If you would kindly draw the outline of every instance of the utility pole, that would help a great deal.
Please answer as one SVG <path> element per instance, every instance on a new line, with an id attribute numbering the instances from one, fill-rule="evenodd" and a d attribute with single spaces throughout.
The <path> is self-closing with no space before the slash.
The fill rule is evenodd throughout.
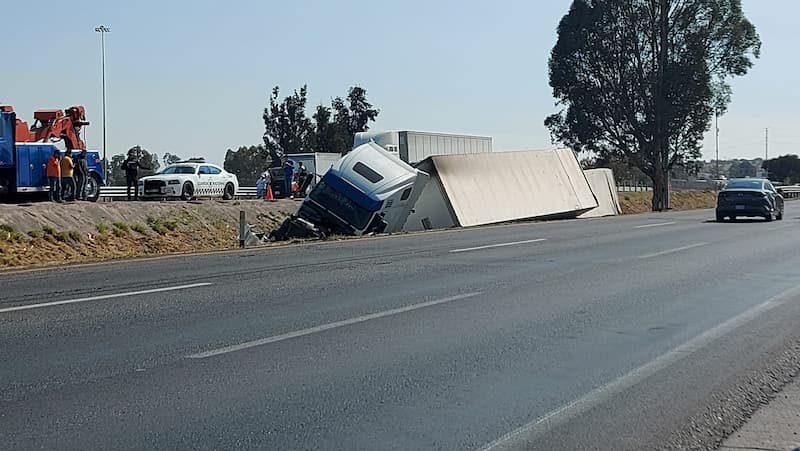
<path id="1" fill-rule="evenodd" d="M 103 163 L 104 175 L 108 181 L 107 145 L 106 134 L 106 92 L 105 69 L 105 54 L 104 35 L 110 32 L 111 28 L 101 25 L 95 28 L 96 32 L 100 33 L 101 37 L 101 61 L 102 83 L 102 119 L 103 123 L 102 127 L 103 151 Z"/>
<path id="2" fill-rule="evenodd" d="M 720 180 L 719 159 L 720 159 L 719 154 L 719 135 L 720 131 L 719 126 L 719 112 L 717 108 L 715 111 L 715 134 L 716 166 L 716 180 Z"/>
<path id="3" fill-rule="evenodd" d="M 765 128 L 765 155 L 764 164 L 765 162 L 765 165 L 769 158 L 769 128 Z M 768 170 L 765 166 L 764 171 L 764 178 L 768 178 L 769 172 L 768 174 Z"/>

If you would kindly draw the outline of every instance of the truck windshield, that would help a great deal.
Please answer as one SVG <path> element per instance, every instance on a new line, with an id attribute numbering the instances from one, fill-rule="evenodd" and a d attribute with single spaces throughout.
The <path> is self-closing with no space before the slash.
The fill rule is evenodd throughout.
<path id="1" fill-rule="evenodd" d="M 324 206 L 328 210 L 351 225 L 358 230 L 363 230 L 368 224 L 374 212 L 367 210 L 356 203 L 336 190 L 323 179 L 311 193 L 310 198 L 319 204 Z"/>

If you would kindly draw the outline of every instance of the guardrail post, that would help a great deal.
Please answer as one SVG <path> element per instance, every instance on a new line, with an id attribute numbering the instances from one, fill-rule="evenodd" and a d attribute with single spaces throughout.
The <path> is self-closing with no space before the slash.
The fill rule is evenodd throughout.
<path id="1" fill-rule="evenodd" d="M 244 210 L 240 210 L 239 219 L 239 242 L 240 248 L 245 248 L 246 230 L 246 218 Z"/>

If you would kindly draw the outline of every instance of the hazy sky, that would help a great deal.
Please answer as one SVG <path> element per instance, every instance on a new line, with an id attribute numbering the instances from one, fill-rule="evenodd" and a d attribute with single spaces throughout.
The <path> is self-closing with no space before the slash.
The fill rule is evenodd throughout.
<path id="1" fill-rule="evenodd" d="M 101 148 L 100 36 L 93 29 L 101 23 L 113 28 L 106 41 L 107 71 L 108 151 L 111 156 L 137 144 L 161 155 L 166 151 L 183 156 L 201 155 L 220 163 L 227 148 L 260 143 L 263 130 L 261 114 L 271 87 L 278 84 L 286 92 L 307 83 L 310 91 L 310 108 L 345 93 L 350 85 L 361 84 L 381 113 L 373 130 L 402 129 L 493 135 L 496 151 L 552 147 L 542 120 L 555 110 L 547 77 L 547 58 L 555 40 L 558 21 L 568 10 L 571 0 L 422 1 L 304 0 L 156 1 L 116 2 L 101 0 L 75 0 L 71 2 L 40 0 L 34 5 L 23 1 L 3 2 L 4 33 L 3 68 L 0 72 L 0 102 L 12 104 L 23 119 L 30 120 L 34 109 L 84 104 L 92 122 L 86 137 L 90 148 Z M 800 102 L 796 19 L 800 14 L 800 3 L 795 0 L 743 0 L 746 13 L 757 27 L 764 43 L 762 57 L 748 76 L 734 81 L 734 101 L 720 125 L 722 158 L 764 156 L 764 128 L 770 127 L 770 155 L 800 152 L 800 131 L 796 127 Z M 714 147 L 711 133 L 705 149 L 706 158 L 713 158 Z"/>

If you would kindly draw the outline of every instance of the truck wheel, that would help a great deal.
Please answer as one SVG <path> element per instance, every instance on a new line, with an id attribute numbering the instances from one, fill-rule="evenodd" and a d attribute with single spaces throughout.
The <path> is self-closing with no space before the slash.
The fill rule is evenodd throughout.
<path id="1" fill-rule="evenodd" d="M 86 184 L 86 188 L 84 193 L 87 201 L 94 202 L 98 202 L 100 195 L 100 188 L 102 184 L 102 180 L 100 178 L 97 174 L 91 174 L 87 179 Z"/>
<path id="2" fill-rule="evenodd" d="M 231 183 L 227 183 L 224 189 L 223 196 L 224 201 L 225 200 L 231 200 L 234 198 L 235 194 L 235 188 L 233 184 Z"/>
<path id="3" fill-rule="evenodd" d="M 188 201 L 194 198 L 194 189 L 193 185 L 189 182 L 185 182 L 182 188 L 181 200 Z"/>

